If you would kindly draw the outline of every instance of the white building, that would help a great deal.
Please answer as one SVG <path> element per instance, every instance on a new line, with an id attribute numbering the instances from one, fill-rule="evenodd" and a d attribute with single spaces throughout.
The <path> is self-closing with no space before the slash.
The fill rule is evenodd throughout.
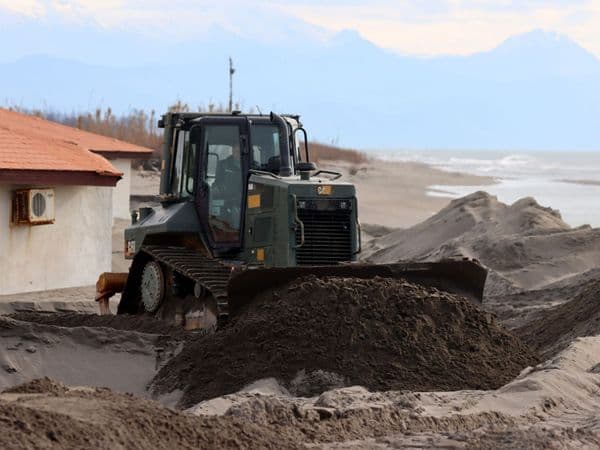
<path id="1" fill-rule="evenodd" d="M 109 160 L 113 167 L 117 169 L 121 174 L 121 178 L 113 190 L 113 218 L 117 218 L 131 220 L 130 204 L 131 186 L 131 170 L 132 160 L 136 160 L 149 158 L 152 154 L 152 150 L 146 148 L 134 146 L 114 139 L 111 139 L 102 146 L 94 142 L 89 142 L 90 146 L 89 150 L 104 157 Z M 110 151 L 105 148 L 110 145 L 116 148 Z M 105 139 L 107 138 L 95 135 L 94 136 Z"/>
<path id="2" fill-rule="evenodd" d="M 149 157 L 150 150 L 25 115 L 0 109 L 0 295 L 94 284 L 101 272 L 110 271 L 112 250 L 111 231 L 114 217 L 129 218 L 130 158 Z"/>

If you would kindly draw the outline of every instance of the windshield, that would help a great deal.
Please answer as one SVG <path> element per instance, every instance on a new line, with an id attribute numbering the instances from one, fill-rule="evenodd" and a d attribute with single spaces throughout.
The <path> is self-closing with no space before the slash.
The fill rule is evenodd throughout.
<path id="1" fill-rule="evenodd" d="M 251 136 L 252 154 L 251 168 L 253 169 L 271 172 L 276 174 L 279 173 L 281 162 L 281 155 L 280 136 L 278 127 L 273 124 L 253 124 L 251 128 Z"/>

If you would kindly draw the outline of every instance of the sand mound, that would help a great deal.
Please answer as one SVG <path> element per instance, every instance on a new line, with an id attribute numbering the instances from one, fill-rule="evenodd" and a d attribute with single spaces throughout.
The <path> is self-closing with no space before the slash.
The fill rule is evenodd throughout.
<path id="1" fill-rule="evenodd" d="M 524 198 L 510 206 L 498 201 L 496 197 L 480 191 L 452 201 L 449 205 L 428 219 L 408 229 L 395 231 L 372 242 L 370 252 L 374 252 L 373 257 L 377 259 L 407 259 L 418 258 L 433 252 L 447 242 L 465 235 L 492 234 L 497 236 L 519 234 L 544 233 L 569 230 L 570 226 L 562 221 L 558 212 L 538 205 L 533 198 Z"/>
<path id="2" fill-rule="evenodd" d="M 371 240 L 366 247 L 365 257 L 374 262 L 388 262 L 411 259 L 422 260 L 436 260 L 447 257 L 464 256 L 478 259 L 491 270 L 486 286 L 486 296 L 508 294 L 531 289 L 540 289 L 600 266 L 600 230 L 583 227 L 572 229 L 563 221 L 557 211 L 540 206 L 533 198 L 524 198 L 509 206 L 500 202 L 495 197 L 483 192 L 478 192 L 453 201 L 445 208 L 427 220 L 409 229 L 395 231 L 383 237 Z"/>
<path id="3" fill-rule="evenodd" d="M 535 362 L 535 357 L 520 341 L 494 322 L 490 316 L 464 299 L 439 291 L 410 284 L 401 280 L 381 279 L 349 281 L 343 278 L 319 279 L 310 277 L 275 291 L 266 293 L 249 308 L 232 321 L 231 325 L 212 336 L 206 336 L 188 341 L 181 353 L 166 364 L 155 378 L 154 388 L 160 393 L 183 389 L 182 406 L 190 406 L 202 400 L 237 391 L 254 380 L 273 377 L 287 384 L 302 370 L 311 371 L 321 370 L 339 375 L 350 384 L 359 384 L 374 390 L 404 389 L 421 390 L 485 389 L 498 387 L 517 375 L 521 369 Z"/>
<path id="4" fill-rule="evenodd" d="M 593 336 L 600 334 L 600 280 L 588 283 L 584 289 L 567 302 L 541 313 L 536 319 L 515 331 L 545 358 L 549 358 L 565 348 L 574 340 L 579 337 Z"/>

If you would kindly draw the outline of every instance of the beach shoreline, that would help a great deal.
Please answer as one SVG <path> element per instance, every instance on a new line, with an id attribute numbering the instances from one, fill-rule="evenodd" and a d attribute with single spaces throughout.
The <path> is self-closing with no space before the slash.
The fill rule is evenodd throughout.
<path id="1" fill-rule="evenodd" d="M 425 163 L 417 162 L 390 161 L 378 159 L 372 159 L 362 164 L 349 163 L 344 161 L 328 161 L 322 165 L 325 169 L 337 171 L 343 174 L 341 180 L 355 185 L 359 202 L 359 216 L 362 223 L 393 228 L 404 228 L 412 226 L 428 218 L 449 204 L 452 197 L 435 197 L 428 194 L 434 185 L 459 186 L 488 186 L 497 183 L 495 178 L 439 169 Z"/>

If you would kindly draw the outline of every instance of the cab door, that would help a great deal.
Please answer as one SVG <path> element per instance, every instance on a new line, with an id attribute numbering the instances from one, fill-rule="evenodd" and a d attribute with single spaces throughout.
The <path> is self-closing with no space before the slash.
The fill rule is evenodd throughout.
<path id="1" fill-rule="evenodd" d="M 199 152 L 198 165 L 198 188 L 196 192 L 196 203 L 204 234 L 210 244 L 215 255 L 219 255 L 239 251 L 242 245 L 248 170 L 247 158 L 248 150 L 248 128 L 246 118 L 204 118 L 192 127 L 190 140 Z"/>

